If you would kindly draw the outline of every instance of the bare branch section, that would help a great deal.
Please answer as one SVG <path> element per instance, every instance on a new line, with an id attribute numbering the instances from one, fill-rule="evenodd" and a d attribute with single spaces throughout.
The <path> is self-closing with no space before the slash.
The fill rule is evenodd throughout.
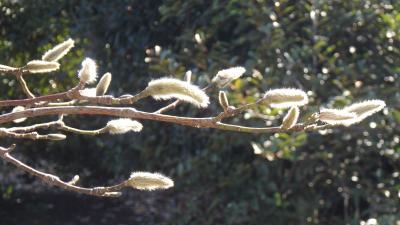
<path id="1" fill-rule="evenodd" d="M 137 120 L 148 120 L 198 128 L 204 128 L 256 134 L 269 133 L 309 132 L 356 124 L 385 107 L 385 103 L 380 100 L 372 100 L 356 103 L 341 109 L 322 109 L 303 119 L 305 123 L 300 123 L 301 107 L 309 103 L 308 97 L 305 91 L 293 88 L 287 88 L 268 90 L 256 102 L 237 106 L 229 104 L 229 94 L 221 89 L 226 87 L 233 81 L 238 79 L 246 73 L 246 69 L 242 67 L 234 67 L 221 70 L 214 76 L 206 87 L 200 88 L 192 81 L 189 73 L 185 81 L 167 77 L 161 78 L 150 81 L 144 90 L 139 90 L 134 94 L 127 94 L 117 97 L 110 95 L 106 95 L 113 76 L 109 73 L 104 74 L 93 89 L 86 86 L 96 83 L 98 75 L 96 62 L 89 58 L 84 59 L 77 75 L 77 86 L 63 92 L 40 96 L 35 96 L 30 90 L 23 76 L 54 72 L 60 68 L 59 60 L 68 53 L 75 44 L 71 38 L 47 51 L 40 60 L 31 60 L 21 67 L 16 67 L 0 65 L 0 74 L 15 76 L 27 98 L 21 99 L 0 100 L 0 107 L 15 107 L 11 112 L 0 115 L 0 138 L 60 141 L 67 139 L 67 133 L 92 136 L 99 135 L 118 135 L 130 132 L 140 132 L 144 126 Z M 10 154 L 16 146 L 12 144 L 9 148 L 0 147 L 0 157 L 20 169 L 40 179 L 50 185 L 55 186 L 78 193 L 103 197 L 116 197 L 121 195 L 121 190 L 128 187 L 144 190 L 165 189 L 173 187 L 173 181 L 169 178 L 157 173 L 139 172 L 133 172 L 127 180 L 112 186 L 87 188 L 78 186 L 79 176 L 76 176 L 69 181 L 64 181 L 54 175 L 39 171 L 18 160 Z M 236 117 L 243 112 L 256 109 L 261 105 L 274 108 L 289 108 L 280 126 L 272 127 L 252 127 L 222 122 L 228 119 Z M 190 104 L 198 108 L 207 108 L 211 103 L 208 94 L 217 94 L 221 110 L 210 117 L 191 117 L 168 115 L 164 114 L 184 103 Z M 101 126 L 91 130 L 84 130 L 64 124 L 63 117 L 68 115 L 101 116 L 111 116 L 116 118 Z M 150 97 L 160 101 L 175 100 L 153 112 L 143 111 L 133 108 L 133 104 Z M 25 126 L 19 124 L 29 118 L 33 118 L 58 115 L 59 120 Z M 270 118 L 261 112 L 257 112 L 258 118 L 267 119 Z M 8 127 L 12 122 L 20 126 Z"/>

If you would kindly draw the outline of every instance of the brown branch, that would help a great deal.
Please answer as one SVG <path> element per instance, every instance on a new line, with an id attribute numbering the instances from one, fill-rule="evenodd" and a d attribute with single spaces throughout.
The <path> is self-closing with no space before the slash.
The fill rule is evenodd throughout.
<path id="1" fill-rule="evenodd" d="M 13 120 L 26 117 L 33 117 L 64 114 L 77 115 L 97 115 L 141 119 L 165 122 L 194 127 L 199 128 L 210 128 L 233 131 L 251 133 L 289 132 L 302 131 L 307 127 L 308 131 L 313 131 L 327 128 L 324 126 L 317 126 L 314 128 L 310 128 L 310 126 L 298 125 L 289 129 L 284 129 L 279 127 L 261 128 L 248 127 L 221 123 L 220 120 L 237 114 L 246 108 L 252 106 L 253 103 L 226 113 L 216 117 L 196 118 L 186 117 L 182 117 L 160 114 L 145 112 L 128 107 L 115 107 L 93 106 L 74 106 L 50 107 L 29 109 L 22 111 L 0 115 L 0 124 L 13 121 Z"/>
<path id="2" fill-rule="evenodd" d="M 129 186 L 126 180 L 118 184 L 112 186 L 104 187 L 100 187 L 86 188 L 74 185 L 73 182 L 64 182 L 58 177 L 52 174 L 42 172 L 33 168 L 22 162 L 10 155 L 10 152 L 16 147 L 13 145 L 8 148 L 0 147 L 0 157 L 6 161 L 14 165 L 18 168 L 40 179 L 47 184 L 52 185 L 71 191 L 83 194 L 104 197 L 117 197 L 121 195 L 120 189 L 121 190 Z"/>
<path id="3" fill-rule="evenodd" d="M 6 100 L 0 101 L 0 107 L 11 106 L 22 106 L 31 105 L 35 103 L 42 102 L 49 102 L 48 104 L 57 106 L 61 105 L 61 106 L 74 104 L 76 102 L 64 102 L 57 104 L 56 102 L 50 102 L 51 101 L 53 101 L 65 99 L 69 99 L 73 101 L 80 100 L 86 101 L 90 103 L 94 103 L 108 105 L 132 104 L 139 100 L 148 96 L 146 92 L 141 92 L 137 94 L 132 96 L 132 95 L 116 97 L 109 95 L 99 96 L 93 97 L 80 95 L 79 91 L 84 87 L 84 83 L 79 83 L 77 86 L 65 92 L 36 97 L 32 98 L 17 100 Z"/>

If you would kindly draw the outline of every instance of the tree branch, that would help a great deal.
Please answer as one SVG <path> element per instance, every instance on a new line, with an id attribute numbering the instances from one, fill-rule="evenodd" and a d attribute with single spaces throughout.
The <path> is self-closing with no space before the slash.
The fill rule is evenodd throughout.
<path id="1" fill-rule="evenodd" d="M 112 186 L 104 187 L 100 187 L 86 188 L 74 185 L 73 182 L 64 182 L 58 177 L 52 174 L 42 172 L 31 167 L 23 163 L 9 154 L 16 147 L 13 145 L 8 148 L 0 147 L 0 157 L 6 161 L 14 165 L 18 168 L 40 179 L 47 184 L 52 185 L 71 191 L 83 194 L 104 197 L 117 197 L 121 195 L 120 189 L 121 190 L 129 186 L 126 180 L 118 184 Z"/>

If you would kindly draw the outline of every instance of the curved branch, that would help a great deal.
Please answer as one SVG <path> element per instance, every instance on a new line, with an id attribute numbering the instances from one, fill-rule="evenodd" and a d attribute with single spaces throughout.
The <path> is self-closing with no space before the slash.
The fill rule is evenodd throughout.
<path id="1" fill-rule="evenodd" d="M 120 183 L 112 186 L 104 187 L 100 187 L 86 188 L 74 185 L 72 182 L 64 182 L 57 176 L 39 171 L 27 165 L 10 155 L 11 150 L 16 147 L 14 145 L 8 148 L 0 147 L 0 157 L 6 161 L 14 165 L 20 169 L 30 174 L 39 178 L 44 182 L 50 185 L 52 185 L 71 191 L 83 194 L 104 197 L 117 197 L 121 195 L 120 189 L 121 190 L 129 186 L 126 181 Z"/>

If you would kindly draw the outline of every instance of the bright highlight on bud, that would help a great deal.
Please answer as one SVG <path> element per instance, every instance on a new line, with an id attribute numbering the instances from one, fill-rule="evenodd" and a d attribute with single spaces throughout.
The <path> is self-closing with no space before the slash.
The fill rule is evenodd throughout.
<path id="1" fill-rule="evenodd" d="M 105 73 L 101 78 L 96 87 L 96 91 L 95 95 L 97 96 L 101 96 L 105 94 L 107 91 L 112 79 L 112 77 L 111 73 Z"/>
<path id="2" fill-rule="evenodd" d="M 357 115 L 355 113 L 344 111 L 346 110 L 332 109 L 321 109 L 319 115 L 319 120 L 326 123 L 333 125 L 347 125 L 356 119 Z"/>
<path id="3" fill-rule="evenodd" d="M 48 134 L 47 137 L 49 140 L 57 141 L 66 139 L 66 135 L 62 134 Z"/>
<path id="4" fill-rule="evenodd" d="M 297 123 L 299 116 L 300 112 L 299 108 L 295 106 L 296 107 L 291 107 L 286 115 L 283 119 L 282 123 L 281 128 L 286 129 L 292 128 Z"/>
<path id="5" fill-rule="evenodd" d="M 78 74 L 78 78 L 79 77 L 81 82 L 84 83 L 89 84 L 95 82 L 97 78 L 97 66 L 94 60 L 90 59 L 91 58 L 86 58 L 82 63 L 82 67 Z"/>
<path id="6" fill-rule="evenodd" d="M 204 91 L 203 91 L 198 87 L 187 82 L 172 78 L 162 78 L 149 82 L 148 87 L 143 91 L 157 100 L 161 99 L 162 100 L 166 100 L 174 98 L 190 103 L 198 107 L 207 107 L 209 103 L 209 98 Z"/>
<path id="7" fill-rule="evenodd" d="M 55 62 L 50 62 L 38 60 L 34 60 L 29 62 L 28 62 L 25 67 L 30 73 L 45 73 L 54 71 L 59 69 L 59 63 Z"/>
<path id="8" fill-rule="evenodd" d="M 366 101 L 365 101 L 353 104 L 344 108 L 343 110 L 348 112 L 355 113 L 357 116 L 352 123 L 356 123 L 360 122 L 367 117 L 368 117 L 382 110 L 386 105 L 384 101 L 380 100 L 368 100 Z"/>
<path id="9" fill-rule="evenodd" d="M 246 69 L 243 67 L 231 67 L 233 68 L 223 69 L 225 70 L 220 70 L 212 80 L 212 82 L 217 84 L 218 87 L 222 88 L 224 87 L 234 80 L 239 78 L 240 77 L 245 73 Z"/>
<path id="10" fill-rule="evenodd" d="M 220 91 L 219 94 L 219 102 L 222 107 L 224 110 L 225 112 L 228 109 L 229 105 L 229 103 L 225 92 L 224 91 Z"/>
<path id="11" fill-rule="evenodd" d="M 79 90 L 79 91 L 82 96 L 91 97 L 96 97 L 96 88 L 86 88 L 82 90 Z"/>
<path id="12" fill-rule="evenodd" d="M 131 187 L 142 190 L 151 190 L 162 189 L 166 189 L 170 188 L 174 186 L 174 181 L 169 178 L 163 175 L 158 173 L 140 172 L 133 172 L 128 180 L 128 183 Z"/>
<path id="13" fill-rule="evenodd" d="M 17 106 L 13 108 L 12 113 L 17 112 L 24 111 L 25 109 L 25 107 L 21 106 Z M 28 118 L 24 117 L 26 118 L 20 118 L 12 121 L 15 123 L 19 123 L 23 122 Z"/>
<path id="14" fill-rule="evenodd" d="M 266 92 L 266 93 L 263 98 L 263 102 L 267 103 L 270 106 L 276 108 L 285 108 L 295 106 L 300 106 L 304 105 L 308 103 L 308 98 L 307 94 L 303 91 L 299 89 L 283 88 L 281 89 L 274 89 Z"/>
<path id="15" fill-rule="evenodd" d="M 106 126 L 106 128 L 110 134 L 123 134 L 132 131 L 136 132 L 140 132 L 141 131 L 143 127 L 142 124 L 137 121 L 129 119 L 130 118 L 121 118 L 123 119 L 118 119 L 109 121 Z"/>
<path id="16" fill-rule="evenodd" d="M 69 39 L 59 44 L 54 47 L 46 52 L 42 57 L 42 60 L 45 61 L 53 61 L 51 62 L 57 61 L 67 54 L 72 47 L 74 47 L 74 41 L 71 39 Z"/>

